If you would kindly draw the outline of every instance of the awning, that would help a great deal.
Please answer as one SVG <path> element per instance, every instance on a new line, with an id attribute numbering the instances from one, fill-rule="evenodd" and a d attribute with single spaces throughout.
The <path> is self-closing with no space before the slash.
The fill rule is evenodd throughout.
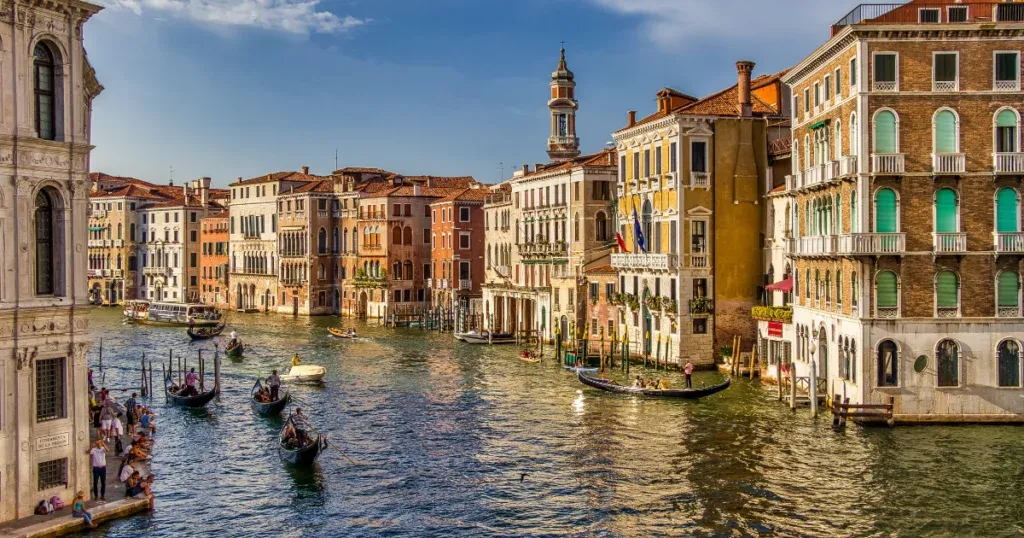
<path id="1" fill-rule="evenodd" d="M 102 231 L 106 229 L 105 227 L 89 227 L 88 230 L 91 231 Z"/>
<path id="2" fill-rule="evenodd" d="M 810 125 L 808 128 L 811 130 L 815 130 L 823 127 L 826 126 L 829 121 L 829 120 L 825 119 L 827 120 L 822 120 Z"/>
<path id="3" fill-rule="evenodd" d="M 783 280 L 767 286 L 766 289 L 769 291 L 780 291 L 786 293 L 792 292 L 793 286 L 793 282 L 792 277 Z"/>

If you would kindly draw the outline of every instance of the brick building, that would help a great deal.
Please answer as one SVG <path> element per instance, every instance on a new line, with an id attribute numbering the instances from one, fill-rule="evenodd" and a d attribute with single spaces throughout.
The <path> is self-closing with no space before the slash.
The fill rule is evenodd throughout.
<path id="1" fill-rule="evenodd" d="M 478 187 L 459 190 L 430 204 L 432 241 L 430 275 L 427 280 L 433 306 L 446 308 L 459 307 L 466 310 L 479 308 L 479 300 L 482 296 L 481 287 L 485 277 L 484 202 L 491 194 L 490 190 Z"/>
<path id="2" fill-rule="evenodd" d="M 200 219 L 200 302 L 212 305 L 218 308 L 231 308 L 229 273 L 229 212 L 224 210 Z"/>
<path id="3" fill-rule="evenodd" d="M 854 402 L 882 402 L 895 397 L 897 421 L 1020 421 L 1024 413 L 1021 388 L 1021 262 L 1024 251 L 1020 207 L 1024 158 L 1020 145 L 1020 83 L 1024 6 L 1018 3 L 913 1 L 905 6 L 858 6 L 832 27 L 832 38 L 784 76 L 793 93 L 793 174 L 787 178 L 793 237 L 789 253 L 794 260 L 794 359 L 799 376 L 814 368 L 830 394 L 845 394 Z"/>
<path id="4" fill-rule="evenodd" d="M 280 260 L 279 286 L 280 294 L 277 311 L 283 313 L 310 315 L 340 313 L 341 295 L 341 248 L 342 244 L 340 202 L 336 194 L 336 182 L 333 178 L 328 180 L 315 180 L 282 192 L 278 195 L 278 256 Z"/>

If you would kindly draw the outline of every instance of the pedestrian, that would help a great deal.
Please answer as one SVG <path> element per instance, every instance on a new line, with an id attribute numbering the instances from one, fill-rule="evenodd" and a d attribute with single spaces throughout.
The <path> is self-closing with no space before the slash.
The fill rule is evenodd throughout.
<path id="1" fill-rule="evenodd" d="M 92 368 L 88 369 L 88 380 L 89 390 L 91 391 L 95 391 L 94 376 L 94 372 Z"/>
<path id="2" fill-rule="evenodd" d="M 198 380 L 198 376 L 195 372 L 194 366 L 185 376 L 186 391 L 188 396 L 194 396 L 198 394 L 198 392 L 196 389 L 196 384 Z"/>
<path id="3" fill-rule="evenodd" d="M 156 434 L 156 428 L 153 413 L 147 408 L 143 408 L 142 415 L 140 420 L 140 424 L 143 429 L 150 429 L 151 436 Z"/>
<path id="4" fill-rule="evenodd" d="M 126 483 L 128 479 L 135 471 L 134 467 L 132 466 L 127 457 L 122 458 L 121 468 L 119 474 L 119 481 L 122 483 Z"/>
<path id="5" fill-rule="evenodd" d="M 115 453 L 121 453 L 123 449 L 122 441 L 123 429 L 121 418 L 124 415 L 121 413 L 117 413 L 112 421 L 111 434 L 114 439 L 115 449 Z"/>
<path id="6" fill-rule="evenodd" d="M 686 388 L 692 388 L 692 374 L 694 367 L 691 361 L 687 361 L 684 367 L 685 380 Z"/>
<path id="7" fill-rule="evenodd" d="M 273 369 L 271 375 L 265 380 L 270 388 L 271 397 L 271 401 L 278 401 L 278 395 L 281 382 L 280 378 L 276 369 Z"/>
<path id="8" fill-rule="evenodd" d="M 73 517 L 79 518 L 83 519 L 87 527 L 91 529 L 96 527 L 96 523 L 93 523 L 93 517 L 91 513 L 85 510 L 84 501 L 84 492 L 79 491 L 74 498 L 72 505 L 72 513 Z"/>
<path id="9" fill-rule="evenodd" d="M 138 414 L 139 410 L 139 405 L 137 401 L 137 393 L 133 392 L 130 397 L 125 403 L 127 426 L 127 431 L 128 435 L 134 435 L 139 418 Z"/>
<path id="10" fill-rule="evenodd" d="M 108 449 L 102 439 L 97 439 L 88 453 L 90 457 L 92 472 L 92 492 L 93 498 L 99 497 L 101 500 L 105 500 L 106 474 L 106 457 Z"/>
<path id="11" fill-rule="evenodd" d="M 100 429 L 101 433 L 101 438 L 108 441 L 114 416 L 113 408 L 110 401 L 107 401 L 102 405 L 100 413 L 101 425 Z"/>

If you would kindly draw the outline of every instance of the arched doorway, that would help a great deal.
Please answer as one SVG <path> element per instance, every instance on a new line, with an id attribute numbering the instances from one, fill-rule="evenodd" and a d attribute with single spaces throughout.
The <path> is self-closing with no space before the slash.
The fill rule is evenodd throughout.
<path id="1" fill-rule="evenodd" d="M 265 290 L 263 299 L 264 309 L 265 313 L 270 311 L 271 300 L 270 289 Z"/>
<path id="2" fill-rule="evenodd" d="M 564 340 L 568 337 L 568 333 L 569 329 L 568 320 L 567 316 L 563 315 L 560 321 L 560 331 L 561 339 Z"/>
<path id="3" fill-rule="evenodd" d="M 293 292 L 292 302 L 293 316 L 298 316 L 299 300 L 297 293 Z"/>
<path id="4" fill-rule="evenodd" d="M 368 305 L 368 299 L 366 291 L 361 291 L 359 297 L 357 316 L 362 319 L 365 319 L 367 315 Z"/>
<path id="5" fill-rule="evenodd" d="M 241 284 L 236 284 L 236 309 L 241 310 L 243 309 L 243 296 Z"/>
<path id="6" fill-rule="evenodd" d="M 829 360 L 828 353 L 828 345 L 827 332 L 823 324 L 818 333 L 818 379 L 824 380 L 828 379 L 828 364 Z"/>

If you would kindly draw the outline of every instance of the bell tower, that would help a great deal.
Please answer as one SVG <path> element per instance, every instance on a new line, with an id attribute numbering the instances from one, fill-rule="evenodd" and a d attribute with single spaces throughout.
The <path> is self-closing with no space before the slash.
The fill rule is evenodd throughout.
<path id="1" fill-rule="evenodd" d="M 565 50 L 563 45 L 560 52 L 560 59 L 557 68 L 552 74 L 550 86 L 551 92 L 548 104 L 551 116 L 550 133 L 547 152 L 552 162 L 561 162 L 570 160 L 580 155 L 579 146 L 579 141 L 576 135 L 576 112 L 578 108 L 578 103 L 575 99 L 574 94 L 575 82 L 573 73 L 567 67 L 565 56 Z"/>

